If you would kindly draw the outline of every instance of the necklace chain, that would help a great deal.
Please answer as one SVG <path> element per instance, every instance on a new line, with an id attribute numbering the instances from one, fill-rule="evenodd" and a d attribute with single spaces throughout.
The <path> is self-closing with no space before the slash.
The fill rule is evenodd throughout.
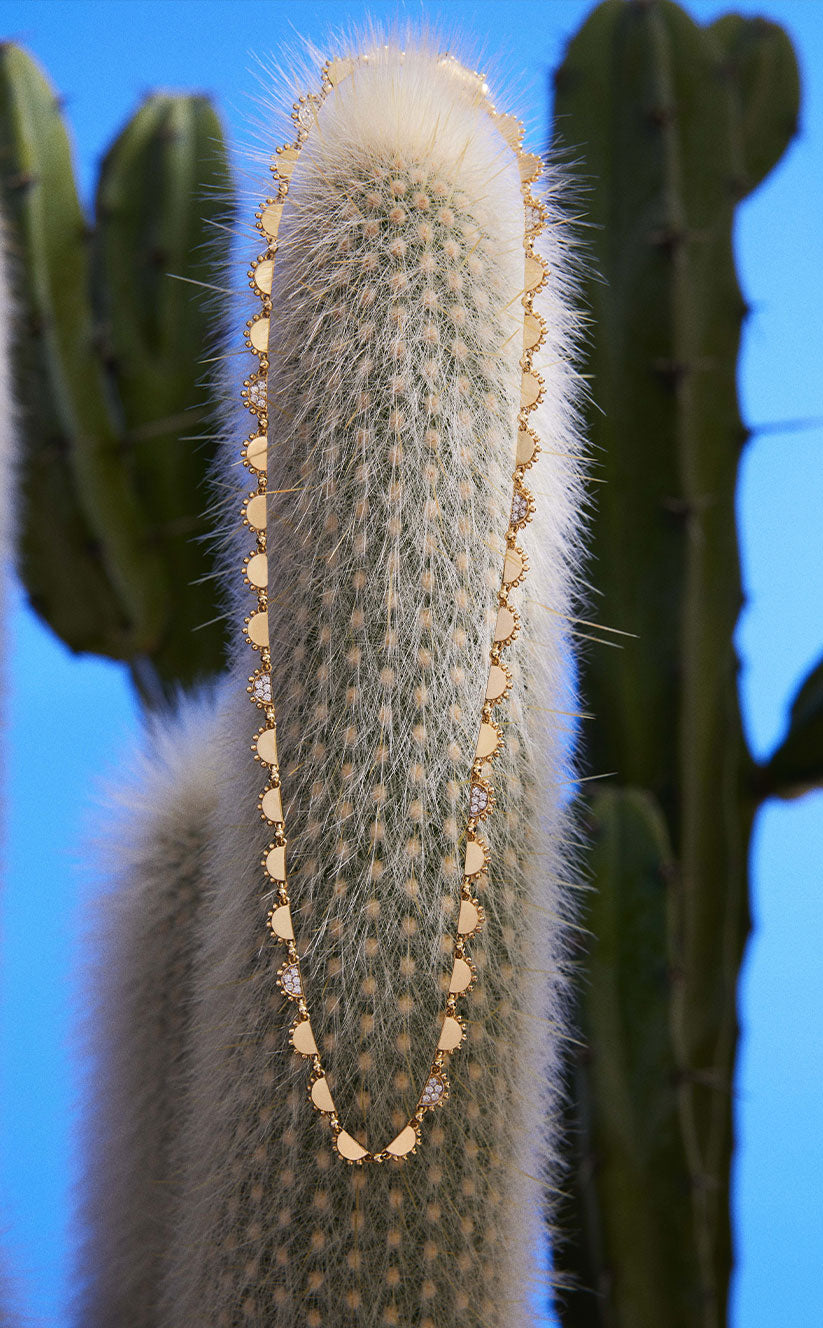
<path id="1" fill-rule="evenodd" d="M 261 301 L 260 311 L 245 325 L 245 345 L 257 357 L 257 370 L 244 381 L 242 397 L 258 426 L 244 443 L 242 461 L 258 482 L 243 504 L 243 520 L 256 537 L 256 549 L 244 562 L 245 581 L 257 597 L 257 607 L 244 621 L 245 638 L 261 659 L 247 689 L 253 703 L 264 712 L 265 724 L 254 737 L 253 752 L 269 773 L 260 802 L 262 816 L 273 826 L 273 837 L 262 862 L 268 889 L 276 888 L 276 899 L 267 916 L 268 929 L 288 953 L 276 976 L 282 991 L 298 1009 L 289 1037 L 296 1053 L 312 1061 L 309 1100 L 329 1121 L 337 1154 L 350 1163 L 403 1159 L 416 1150 L 425 1113 L 443 1104 L 449 1096 L 446 1060 L 461 1043 L 465 1030 L 458 1012 L 458 1000 L 469 991 L 477 975 L 464 945 L 484 921 L 483 908 L 472 892 L 489 862 L 489 846 L 478 833 L 478 824 L 494 810 L 494 794 L 484 775 L 504 741 L 494 713 L 510 691 L 511 675 L 501 656 L 517 635 L 520 620 L 508 596 L 527 574 L 528 561 L 515 540 L 534 513 L 534 498 L 522 480 L 540 450 L 528 420 L 543 398 L 543 380 L 532 366 L 534 354 L 544 339 L 545 326 L 533 307 L 534 296 L 545 283 L 548 271 L 532 244 L 546 222 L 546 211 L 530 190 L 542 171 L 540 157 L 522 151 L 523 126 L 515 117 L 498 113 L 487 99 L 484 80 L 448 56 L 443 58 L 471 87 L 517 158 L 525 207 L 522 384 L 518 418 L 512 500 L 487 685 L 471 773 L 459 915 L 452 953 L 453 965 L 438 1044 L 414 1112 L 399 1133 L 379 1152 L 369 1151 L 344 1129 L 338 1117 L 312 1029 L 291 917 L 286 868 L 286 838 L 277 747 L 268 622 L 266 530 L 267 414 L 268 352 L 272 281 L 280 221 L 294 168 L 323 100 L 357 68 L 354 59 L 331 60 L 321 68 L 321 92 L 303 96 L 294 106 L 295 139 L 278 149 L 270 167 L 278 188 L 257 213 L 257 226 L 267 243 L 249 271 L 250 285 Z"/>

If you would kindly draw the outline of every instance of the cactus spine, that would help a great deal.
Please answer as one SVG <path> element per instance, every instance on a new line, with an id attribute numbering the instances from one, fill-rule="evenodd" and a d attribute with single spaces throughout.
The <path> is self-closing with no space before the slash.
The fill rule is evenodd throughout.
<path id="1" fill-rule="evenodd" d="M 20 331 L 16 351 L 16 388 L 25 426 L 21 473 L 20 562 L 32 605 L 71 648 L 128 660 L 144 697 L 156 701 L 165 689 L 220 670 L 224 630 L 213 622 L 214 588 L 198 584 L 211 570 L 202 546 L 207 498 L 202 483 L 215 444 L 184 439 L 203 430 L 209 402 L 199 380 L 209 347 L 209 320 L 191 285 L 171 280 L 170 271 L 195 282 L 215 283 L 214 223 L 226 210 L 228 171 L 219 120 L 204 97 L 150 97 L 106 154 L 99 183 L 93 229 L 88 226 L 74 183 L 69 141 L 53 90 L 31 58 L 13 44 L 0 45 L 0 182 L 19 274 Z"/>
<path id="2" fill-rule="evenodd" d="M 582 1283 L 561 1308 L 564 1328 L 723 1324 L 732 1254 L 729 1208 L 737 977 L 749 923 L 746 868 L 749 836 L 762 782 L 745 745 L 739 714 L 733 634 L 742 601 L 733 510 L 737 469 L 746 434 L 738 409 L 734 375 L 744 306 L 735 274 L 731 231 L 736 203 L 775 165 L 794 133 L 798 103 L 798 74 L 788 37 L 772 24 L 730 16 L 702 29 L 670 0 L 605 0 L 573 39 L 556 77 L 556 124 L 593 183 L 589 197 L 595 267 L 605 279 L 586 288 L 595 323 L 586 363 L 599 409 L 589 421 L 604 477 L 593 544 L 604 621 L 638 635 L 623 651 L 587 659 L 582 689 L 598 720 L 589 736 L 591 768 L 618 772 L 619 786 L 592 798 L 594 897 L 588 922 L 593 936 L 579 998 L 588 1051 L 574 1065 L 579 1155 L 565 1224 L 572 1235 L 564 1259 Z"/>
<path id="3" fill-rule="evenodd" d="M 408 1120 L 442 1023 L 465 844 L 461 830 L 497 618 L 521 396 L 524 275 L 523 202 L 515 155 L 487 111 L 475 77 L 411 44 L 377 49 L 321 108 L 288 193 L 275 256 L 268 388 L 253 391 L 269 422 L 269 624 L 295 930 L 330 1085 L 348 1129 L 377 1149 Z M 204 734 L 219 771 L 196 970 L 190 1080 L 175 1172 L 183 1178 L 158 1324 L 339 1324 L 492 1325 L 529 1322 L 540 1206 L 547 1205 L 545 1111 L 555 1115 L 556 1057 L 562 1030 L 562 947 L 568 831 L 559 804 L 568 743 L 561 730 L 570 692 L 565 669 L 578 499 L 576 380 L 570 357 L 575 332 L 562 227 L 550 198 L 549 281 L 539 298 L 548 333 L 537 359 L 546 399 L 531 417 L 547 444 L 534 477 L 537 516 L 526 529 L 527 497 L 515 523 L 530 580 L 518 604 L 522 634 L 506 659 L 513 675 L 501 753 L 491 769 L 499 806 L 488 826 L 492 866 L 475 881 L 486 923 L 469 944 L 478 980 L 467 1000 L 464 1042 L 449 1065 L 450 1102 L 424 1125 L 421 1148 L 403 1162 L 350 1167 L 333 1152 L 327 1127 L 307 1101 L 307 1068 L 288 1046 L 292 1011 L 276 982 L 283 954 L 265 930 L 266 889 L 260 866 L 272 834 L 258 812 L 262 767 L 251 757 L 260 721 L 246 694 L 248 648 L 238 651 L 218 740 Z M 228 556 L 234 581 L 251 542 L 246 528 Z M 237 486 L 234 436 L 226 473 Z M 526 280 L 536 287 L 543 269 L 534 259 Z M 523 466 L 537 454 L 520 438 Z"/>

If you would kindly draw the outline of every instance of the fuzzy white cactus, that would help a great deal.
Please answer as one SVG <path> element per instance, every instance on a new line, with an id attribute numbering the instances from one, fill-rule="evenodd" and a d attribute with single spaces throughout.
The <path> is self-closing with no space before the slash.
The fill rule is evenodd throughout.
<path id="1" fill-rule="evenodd" d="M 144 1328 L 156 1322 L 158 1286 L 163 1275 L 176 1208 L 176 1151 L 183 1122 L 198 916 L 203 894 L 209 823 L 215 804 L 215 704 L 209 697 L 185 703 L 174 722 L 153 721 L 145 736 L 143 753 L 129 777 L 119 779 L 99 859 L 110 882 L 109 893 L 96 903 L 88 987 L 93 994 L 88 1021 L 88 1074 L 92 1108 L 85 1119 L 86 1153 L 93 1163 L 84 1185 L 80 1283 L 76 1297 L 76 1322 L 86 1328 Z"/>
<path id="2" fill-rule="evenodd" d="M 268 394 L 268 612 L 293 922 L 312 1027 L 338 1114 L 347 1132 L 377 1153 L 406 1125 L 429 1071 L 445 1012 L 460 895 L 470 779 L 487 684 L 511 511 L 523 354 L 524 208 L 516 155 L 471 75 L 424 45 L 375 47 L 315 110 L 286 199 L 274 268 Z M 552 1205 L 559 1044 L 563 1034 L 563 931 L 571 911 L 566 814 L 570 680 L 567 621 L 572 605 L 580 494 L 569 248 L 554 202 L 559 177 L 550 172 L 543 249 L 550 277 L 535 301 L 548 330 L 534 363 L 545 381 L 543 402 L 530 418 L 544 449 L 526 477 L 537 504 L 533 521 L 516 535 L 529 567 L 523 587 L 508 573 L 521 631 L 504 655 L 514 680 L 500 720 L 504 746 L 485 770 L 497 804 L 481 831 L 490 848 L 490 868 L 471 883 L 486 921 L 465 943 L 477 980 L 459 1008 L 466 1034 L 448 1063 L 449 1100 L 423 1119 L 419 1148 L 404 1160 L 350 1166 L 337 1155 L 327 1123 L 308 1102 L 308 1065 L 289 1045 L 294 1013 L 276 979 L 285 954 L 264 925 L 273 893 L 260 868 L 273 834 L 257 808 L 265 774 L 252 755 L 261 717 L 245 695 L 253 660 L 245 643 L 237 652 L 219 733 L 202 739 L 217 768 L 217 810 L 195 853 L 207 874 L 200 909 L 185 1102 L 178 1111 L 157 1079 L 153 1088 L 174 1132 L 175 1213 L 158 1211 L 158 1235 L 169 1244 L 157 1311 L 84 1322 L 136 1327 L 401 1325 L 405 1328 L 512 1328 L 532 1322 L 541 1227 Z M 186 797 L 155 813 L 176 818 L 174 853 L 188 837 Z M 243 527 L 227 561 L 235 584 L 253 541 Z M 227 443 L 226 477 L 237 492 L 237 438 Z M 153 886 L 172 909 L 177 869 Z M 254 609 L 245 590 L 235 609 L 238 623 Z"/>

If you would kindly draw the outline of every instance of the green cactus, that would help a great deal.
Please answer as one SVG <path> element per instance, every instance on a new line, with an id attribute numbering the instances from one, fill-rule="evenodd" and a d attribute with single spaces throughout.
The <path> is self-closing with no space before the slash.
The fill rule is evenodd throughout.
<path id="1" fill-rule="evenodd" d="M 215 618 L 211 563 L 204 549 L 208 495 L 202 485 L 215 444 L 189 440 L 209 427 L 210 396 L 202 381 L 214 330 L 212 317 L 190 283 L 213 284 L 221 271 L 215 257 L 214 222 L 226 213 L 229 177 L 221 126 L 207 98 L 157 95 L 147 101 L 105 155 L 98 187 L 93 228 L 87 223 L 74 182 L 69 140 L 54 92 L 30 56 L 11 44 L 0 46 L 0 189 L 10 223 L 20 309 L 16 386 L 22 417 L 20 560 L 22 575 L 33 606 L 71 648 L 127 660 L 143 698 L 155 702 L 167 690 L 221 669 L 225 629 Z"/>
<path id="2" fill-rule="evenodd" d="M 714 1327 L 724 1322 L 732 1253 L 729 1207 L 737 980 L 748 929 L 747 855 L 753 816 L 763 794 L 796 792 L 821 780 L 820 672 L 801 690 L 792 713 L 792 729 L 781 751 L 760 771 L 746 748 L 739 712 L 733 635 L 742 600 L 734 512 L 737 471 L 747 432 L 739 416 L 735 375 L 744 304 L 737 282 L 731 241 L 735 206 L 781 158 L 796 128 L 800 78 L 789 38 L 774 24 L 730 15 L 702 28 L 671 0 L 605 0 L 572 39 L 555 78 L 557 134 L 574 149 L 589 187 L 585 204 L 597 279 L 586 286 L 593 324 L 587 364 L 595 404 L 588 421 L 602 477 L 592 551 L 600 620 L 637 636 L 620 651 L 592 652 L 583 669 L 582 691 L 597 720 L 587 735 L 590 769 L 616 772 L 617 787 L 590 800 L 593 829 L 591 935 L 580 983 L 580 1016 L 587 1047 L 573 1062 L 574 1104 L 569 1121 L 578 1149 L 564 1224 L 569 1240 L 557 1259 L 578 1281 L 559 1308 L 564 1328 Z"/>

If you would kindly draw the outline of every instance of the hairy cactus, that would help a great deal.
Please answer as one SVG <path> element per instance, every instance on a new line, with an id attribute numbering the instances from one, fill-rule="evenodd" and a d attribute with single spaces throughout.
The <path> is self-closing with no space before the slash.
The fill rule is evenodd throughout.
<path id="1" fill-rule="evenodd" d="M 541 1220 L 555 1205 L 558 1050 L 564 1027 L 564 925 L 571 911 L 564 784 L 569 774 L 568 614 L 572 611 L 580 469 L 569 244 L 557 208 L 560 177 L 550 174 L 544 206 L 527 200 L 524 247 L 524 185 L 540 163 L 517 152 L 523 130 L 488 107 L 481 78 L 418 44 L 334 60 L 317 91 L 298 102 L 296 140 L 273 161 L 281 186 L 262 213 L 252 285 L 271 295 L 248 331 L 262 358 L 244 393 L 258 420 L 244 454 L 258 487 L 238 536 L 237 429 L 226 444 L 225 474 L 236 500 L 224 517 L 226 573 L 237 615 L 261 650 L 259 670 L 245 642 L 236 650 L 218 734 L 203 732 L 200 749 L 216 760 L 217 812 L 203 831 L 205 865 L 198 916 L 186 1092 L 179 1112 L 154 1070 L 145 1079 L 176 1135 L 169 1172 L 176 1208 L 157 1212 L 170 1248 L 153 1318 L 119 1310 L 118 1325 L 415 1325 L 419 1328 L 528 1323 L 542 1282 L 537 1261 Z M 295 951 L 285 951 L 265 924 L 279 891 L 260 866 L 283 836 L 284 809 Z M 335 1107 L 331 1130 L 308 1096 L 320 1072 L 291 1048 L 291 1026 L 306 1014 Z M 383 1161 L 347 1163 L 337 1118 L 349 1137 L 381 1156 L 398 1134 L 411 1139 Z M 260 799 L 273 758 L 259 736 L 272 722 L 272 698 L 277 716 L 276 808 Z M 154 958 L 126 941 L 113 963 L 131 970 L 127 990 L 144 990 L 140 967 Z M 166 932 L 188 953 L 190 930 L 172 926 L 176 871 L 161 888 Z M 277 977 L 291 954 L 299 957 L 303 996 L 295 1007 Z M 416 1107 L 435 1056 L 440 1104 L 430 1114 Z M 460 1042 L 447 1066 L 436 1046 L 446 1014 Z M 241 570 L 269 611 L 263 633 Z M 178 845 L 188 838 L 186 815 L 170 799 Z M 117 1101 L 124 1101 L 122 1060 L 111 1069 Z M 139 912 L 143 867 L 124 908 Z M 455 973 L 473 978 L 458 1006 Z M 505 708 L 495 702 L 497 678 L 506 683 Z"/>
<path id="2" fill-rule="evenodd" d="M 174 1171 L 183 1114 L 198 920 L 203 897 L 207 830 L 215 803 L 215 702 L 208 699 L 187 702 L 173 725 L 155 719 L 147 731 L 144 757 L 118 789 L 101 857 L 110 881 L 110 893 L 97 904 L 89 979 L 93 998 L 88 1019 L 89 1110 L 84 1127 L 91 1166 L 84 1182 L 83 1239 L 76 1304 L 77 1323 L 87 1328 L 146 1328 L 156 1322 L 157 1288 L 162 1278 L 179 1180 Z"/>
<path id="3" fill-rule="evenodd" d="M 205 97 L 150 97 L 106 154 L 100 174 L 93 229 L 88 226 L 74 183 L 69 140 L 53 90 L 30 57 L 12 44 L 0 45 L 0 190 L 8 214 L 18 275 L 20 314 L 16 349 L 16 378 L 25 444 L 21 460 L 20 566 L 32 604 L 69 647 L 128 660 L 143 697 L 155 702 L 166 688 L 217 672 L 223 665 L 224 628 L 214 621 L 215 596 L 204 546 L 206 494 L 202 482 L 214 450 L 214 441 L 190 439 L 204 431 L 208 404 L 202 365 L 210 345 L 209 316 L 191 284 L 215 282 L 215 221 L 227 212 L 228 170 L 219 119 Z"/>
<path id="4" fill-rule="evenodd" d="M 582 690 L 597 719 L 588 737 L 591 769 L 617 772 L 617 786 L 591 799 L 594 891 L 587 921 L 593 938 L 579 988 L 585 1048 L 575 1059 L 577 1163 L 563 1224 L 570 1234 L 563 1258 L 580 1283 L 560 1308 L 564 1327 L 648 1328 L 723 1324 L 732 1254 L 729 1208 L 737 979 L 748 927 L 747 858 L 751 823 L 761 794 L 820 780 L 820 685 L 812 680 L 795 705 L 797 724 L 782 754 L 760 772 L 746 749 L 739 713 L 733 636 L 742 601 L 734 512 L 736 475 L 747 432 L 739 416 L 735 376 L 741 324 L 746 312 L 735 273 L 731 235 L 736 205 L 776 164 L 795 131 L 799 80 L 790 41 L 774 24 L 731 15 L 703 28 L 669 0 L 605 0 L 571 41 L 555 81 L 557 131 L 575 149 L 590 185 L 587 207 L 598 279 L 585 288 L 594 321 L 586 362 L 598 408 L 588 420 L 603 476 L 593 542 L 603 621 L 637 636 L 620 651 L 594 652 L 585 664 Z"/>

